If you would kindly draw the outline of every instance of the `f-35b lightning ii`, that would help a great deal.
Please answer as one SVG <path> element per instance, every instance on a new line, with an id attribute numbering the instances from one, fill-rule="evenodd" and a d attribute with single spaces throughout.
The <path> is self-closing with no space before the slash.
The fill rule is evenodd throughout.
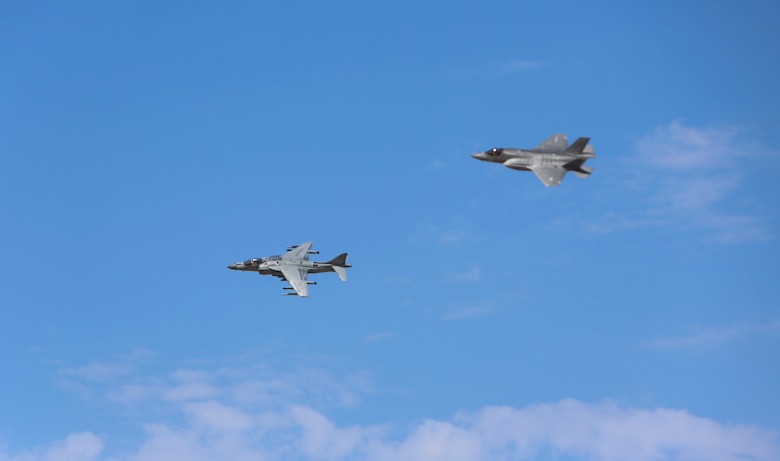
<path id="1" fill-rule="evenodd" d="M 308 281 L 307 277 L 309 273 L 336 272 L 343 282 L 347 280 L 346 269 L 353 266 L 346 264 L 347 253 L 343 253 L 327 262 L 314 262 L 309 260 L 309 254 L 319 254 L 319 252 L 311 251 L 312 242 L 307 242 L 300 245 L 288 247 L 288 252 L 280 256 L 272 256 L 264 258 L 254 258 L 226 266 L 230 269 L 235 270 L 257 272 L 261 275 L 272 275 L 290 283 L 291 287 L 284 287 L 284 290 L 294 290 L 294 292 L 286 292 L 285 295 L 296 295 L 302 297 L 308 297 L 308 285 L 316 285 L 316 282 Z"/>
<path id="2" fill-rule="evenodd" d="M 500 163 L 509 168 L 534 172 L 545 186 L 558 186 L 567 172 L 571 171 L 579 177 L 588 177 L 594 169 L 582 165 L 589 159 L 595 157 L 595 152 L 587 137 L 580 137 L 573 143 L 569 145 L 565 134 L 555 134 L 534 148 L 529 149 L 511 148 L 494 148 L 472 155 L 472 157 L 479 160 Z"/>

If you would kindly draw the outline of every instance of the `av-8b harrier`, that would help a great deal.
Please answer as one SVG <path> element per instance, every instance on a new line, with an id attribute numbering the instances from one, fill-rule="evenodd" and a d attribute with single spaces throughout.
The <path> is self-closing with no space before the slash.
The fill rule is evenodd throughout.
<path id="1" fill-rule="evenodd" d="M 471 156 L 479 160 L 499 163 L 516 170 L 533 171 L 545 186 L 558 186 L 567 172 L 571 171 L 579 177 L 588 177 L 594 169 L 582 165 L 589 159 L 595 157 L 595 152 L 587 137 L 578 138 L 575 142 L 569 145 L 565 134 L 555 134 L 534 148 L 530 149 L 508 148 L 494 148 Z"/>
<path id="2" fill-rule="evenodd" d="M 235 270 L 257 272 L 261 275 L 272 275 L 290 283 L 291 287 L 284 287 L 285 290 L 294 290 L 294 292 L 283 293 L 289 295 L 297 295 L 301 297 L 308 297 L 308 285 L 315 285 L 316 282 L 308 281 L 307 277 L 309 273 L 336 272 L 343 282 L 347 280 L 346 269 L 353 266 L 346 264 L 347 253 L 343 253 L 327 262 L 314 262 L 309 260 L 309 254 L 319 254 L 319 252 L 311 251 L 312 242 L 307 242 L 300 245 L 289 247 L 287 253 L 280 256 L 272 256 L 264 258 L 254 258 L 226 266 L 230 269 Z"/>

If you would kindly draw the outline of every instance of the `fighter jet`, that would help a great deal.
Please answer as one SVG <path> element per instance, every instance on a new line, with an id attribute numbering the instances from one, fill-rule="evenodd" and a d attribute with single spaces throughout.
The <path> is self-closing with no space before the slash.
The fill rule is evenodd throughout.
<path id="1" fill-rule="evenodd" d="M 286 253 L 280 256 L 272 256 L 264 258 L 254 258 L 226 266 L 230 269 L 235 270 L 257 272 L 261 275 L 272 275 L 290 283 L 291 287 L 284 287 L 283 290 L 290 290 L 295 292 L 285 292 L 284 295 L 296 295 L 302 297 L 308 297 L 308 285 L 316 285 L 316 282 L 306 280 L 309 273 L 336 272 L 343 282 L 347 282 L 346 269 L 353 266 L 346 264 L 347 253 L 343 253 L 327 262 L 313 262 L 309 260 L 309 254 L 320 254 L 316 251 L 311 251 L 312 242 L 307 242 L 299 245 L 288 247 Z"/>
<path id="2" fill-rule="evenodd" d="M 595 157 L 595 152 L 587 137 L 580 137 L 573 143 L 569 145 L 565 134 L 555 134 L 534 148 L 530 149 L 508 148 L 494 148 L 472 155 L 475 159 L 503 164 L 503 165 L 516 170 L 533 171 L 545 186 L 558 186 L 567 172 L 571 171 L 579 177 L 588 177 L 594 170 L 590 167 L 583 166 L 586 160 Z"/>

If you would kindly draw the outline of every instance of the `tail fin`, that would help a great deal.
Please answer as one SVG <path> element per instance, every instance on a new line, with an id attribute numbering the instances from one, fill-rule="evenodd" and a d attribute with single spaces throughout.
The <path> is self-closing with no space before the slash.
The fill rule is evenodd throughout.
<path id="1" fill-rule="evenodd" d="M 584 137 L 580 137 L 565 150 L 564 153 L 573 154 L 581 154 L 588 144 L 591 138 Z"/>
<path id="2" fill-rule="evenodd" d="M 342 253 L 326 263 L 336 266 L 348 267 L 352 267 L 347 264 L 347 260 L 348 254 L 346 253 Z"/>
<path id="3" fill-rule="evenodd" d="M 342 281 L 346 282 L 347 280 L 346 268 L 352 267 L 347 262 L 348 253 L 342 253 L 328 262 L 333 270 L 339 276 Z"/>
<path id="4" fill-rule="evenodd" d="M 592 144 L 587 144 L 583 150 L 581 156 L 589 158 L 595 158 L 596 156 L 594 148 Z"/>

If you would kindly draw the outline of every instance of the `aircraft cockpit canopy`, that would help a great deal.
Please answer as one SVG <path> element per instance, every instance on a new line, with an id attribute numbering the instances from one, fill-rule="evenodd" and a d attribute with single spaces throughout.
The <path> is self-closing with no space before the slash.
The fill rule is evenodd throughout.
<path id="1" fill-rule="evenodd" d="M 249 266 L 255 266 L 259 265 L 262 261 L 262 258 L 253 258 L 244 262 L 244 265 Z"/>
<path id="2" fill-rule="evenodd" d="M 484 152 L 487 154 L 493 156 L 500 156 L 503 151 L 503 149 L 499 148 L 493 148 L 486 151 Z"/>

